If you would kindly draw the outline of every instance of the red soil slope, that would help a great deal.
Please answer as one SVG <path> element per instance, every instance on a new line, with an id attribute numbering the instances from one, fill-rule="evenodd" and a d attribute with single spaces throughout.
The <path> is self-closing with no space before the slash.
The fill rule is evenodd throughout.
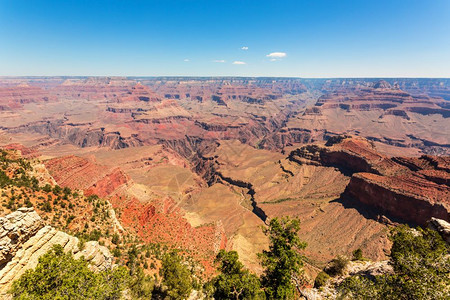
<path id="1" fill-rule="evenodd" d="M 146 243 L 161 243 L 173 248 L 181 249 L 201 263 L 205 269 L 206 275 L 210 274 L 214 271 L 213 264 L 215 254 L 226 246 L 226 238 L 221 224 L 207 224 L 196 227 L 191 226 L 184 217 L 184 213 L 171 198 L 167 198 L 144 203 L 127 194 L 127 185 L 133 184 L 128 176 L 119 168 L 110 169 L 104 166 L 99 165 L 89 159 L 73 156 L 67 156 L 50 160 L 45 163 L 50 173 L 61 186 L 67 186 L 74 189 L 79 188 L 83 189 L 86 195 L 96 194 L 109 199 L 114 208 L 118 213 L 119 219 L 124 227 L 133 232 Z"/>

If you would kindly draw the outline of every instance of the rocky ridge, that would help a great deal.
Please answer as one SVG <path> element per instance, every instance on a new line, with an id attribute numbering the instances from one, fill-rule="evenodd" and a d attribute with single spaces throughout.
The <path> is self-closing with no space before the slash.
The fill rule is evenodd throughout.
<path id="1" fill-rule="evenodd" d="M 335 286 L 337 286 L 350 276 L 361 275 L 361 276 L 370 277 L 386 274 L 393 273 L 393 269 L 388 260 L 375 262 L 369 261 L 349 261 L 345 269 L 344 274 L 334 277 L 330 278 L 325 286 L 319 289 L 313 288 L 306 288 L 301 290 L 302 299 L 310 300 L 329 299 L 337 299 L 338 295 L 337 291 Z"/>
<path id="2" fill-rule="evenodd" d="M 95 270 L 101 270 L 108 269 L 113 267 L 113 257 L 107 248 L 99 245 L 97 241 L 92 241 L 85 243 L 84 247 L 80 249 L 80 242 L 78 238 L 65 233 L 45 224 L 39 215 L 31 208 L 21 208 L 10 214 L 0 218 L 0 255 L 1 259 L 0 274 L 0 294 L 4 296 L 14 280 L 18 279 L 26 270 L 35 268 L 38 263 L 39 257 L 51 249 L 52 246 L 58 244 L 63 246 L 64 250 L 72 252 L 77 259 L 83 257 L 89 262 L 91 267 Z"/>
<path id="3" fill-rule="evenodd" d="M 361 138 L 342 137 L 330 140 L 325 147 L 310 145 L 292 151 L 289 155 L 289 159 L 298 163 L 317 164 L 338 168 L 352 177 L 343 194 L 359 202 L 376 208 L 383 213 L 404 221 L 424 226 L 430 218 L 434 217 L 448 221 L 450 220 L 450 188 L 447 183 L 449 175 L 449 157 L 437 157 L 425 155 L 419 158 L 390 158 L 377 152 L 370 142 Z"/>

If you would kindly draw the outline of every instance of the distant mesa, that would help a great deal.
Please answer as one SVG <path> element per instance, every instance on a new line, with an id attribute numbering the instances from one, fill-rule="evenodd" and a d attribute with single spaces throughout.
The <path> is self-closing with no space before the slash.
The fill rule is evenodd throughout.
<path id="1" fill-rule="evenodd" d="M 390 89 L 391 87 L 391 85 L 387 82 L 385 80 L 381 80 L 379 81 L 374 84 L 374 88 L 377 89 Z"/>
<path id="2" fill-rule="evenodd" d="M 141 84 L 142 83 L 138 83 L 130 89 L 126 94 L 126 95 L 121 97 L 119 101 L 122 102 L 133 101 L 140 102 L 138 101 L 149 102 L 157 102 L 161 101 L 161 98 L 154 93 L 149 87 Z"/>

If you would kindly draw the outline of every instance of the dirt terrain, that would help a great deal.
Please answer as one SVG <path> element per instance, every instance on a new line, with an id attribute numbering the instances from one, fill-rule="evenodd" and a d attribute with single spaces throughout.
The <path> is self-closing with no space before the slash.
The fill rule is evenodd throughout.
<path id="1" fill-rule="evenodd" d="M 237 250 L 243 262 L 255 271 L 260 271 L 256 254 L 266 247 L 268 242 L 261 229 L 270 218 L 287 215 L 301 218 L 300 237 L 308 243 L 305 253 L 312 268 L 322 266 L 337 255 L 350 253 L 360 247 L 367 258 L 385 260 L 385 250 L 390 247 L 388 237 L 389 227 L 399 223 L 424 225 L 432 217 L 449 220 L 450 91 L 447 79 L 385 79 L 205 78 L 147 78 L 55 77 L 51 78 L 0 78 L 0 145 L 7 149 L 19 149 L 24 157 L 38 158 L 54 183 L 106 199 L 113 209 L 121 226 L 147 243 L 158 243 L 185 250 L 203 264 L 206 272 L 211 272 L 214 255 L 221 248 Z M 74 225 L 82 225 L 83 210 L 91 206 L 83 201 L 73 203 Z"/>

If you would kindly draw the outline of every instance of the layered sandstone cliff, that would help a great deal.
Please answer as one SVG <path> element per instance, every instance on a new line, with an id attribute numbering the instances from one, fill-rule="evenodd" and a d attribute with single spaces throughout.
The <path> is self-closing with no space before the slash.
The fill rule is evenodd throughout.
<path id="1" fill-rule="evenodd" d="M 299 163 L 316 164 L 339 168 L 343 172 L 352 177 L 345 190 L 344 195 L 364 204 L 374 208 L 383 214 L 408 222 L 424 226 L 433 217 L 450 221 L 450 188 L 448 184 L 450 176 L 449 158 L 425 155 L 418 158 L 388 157 L 377 152 L 373 145 L 365 139 L 348 137 L 330 138 L 325 147 L 313 145 L 303 147 L 290 152 L 289 160 Z"/>
<path id="2" fill-rule="evenodd" d="M 368 173 L 358 173 L 353 175 L 346 189 L 347 194 L 360 202 L 374 207 L 389 215 L 400 219 L 409 222 L 424 226 L 431 217 L 439 218 L 448 221 L 450 220 L 450 190 L 447 186 L 443 186 L 414 175 L 404 176 L 384 176 Z"/>
<path id="3" fill-rule="evenodd" d="M 0 267 L 0 296 L 4 296 L 14 280 L 17 280 L 26 270 L 35 268 L 38 263 L 39 257 L 49 251 L 53 245 L 59 244 L 68 252 L 72 252 L 77 259 L 83 257 L 89 262 L 91 267 L 95 270 L 101 270 L 108 269 L 113 267 L 113 257 L 107 248 L 94 241 L 87 242 L 81 250 L 79 247 L 79 239 L 45 224 L 39 215 L 31 208 L 21 208 L 16 211 L 4 217 L 0 218 L 0 258 L 1 262 Z"/>
<path id="4" fill-rule="evenodd" d="M 0 87 L 0 111 L 5 110 L 12 110 L 22 108 L 24 104 L 36 102 L 42 102 L 55 101 L 56 97 L 51 95 L 46 91 L 38 87 L 27 85 L 29 84 L 21 84 L 21 85 L 10 87 Z"/>

